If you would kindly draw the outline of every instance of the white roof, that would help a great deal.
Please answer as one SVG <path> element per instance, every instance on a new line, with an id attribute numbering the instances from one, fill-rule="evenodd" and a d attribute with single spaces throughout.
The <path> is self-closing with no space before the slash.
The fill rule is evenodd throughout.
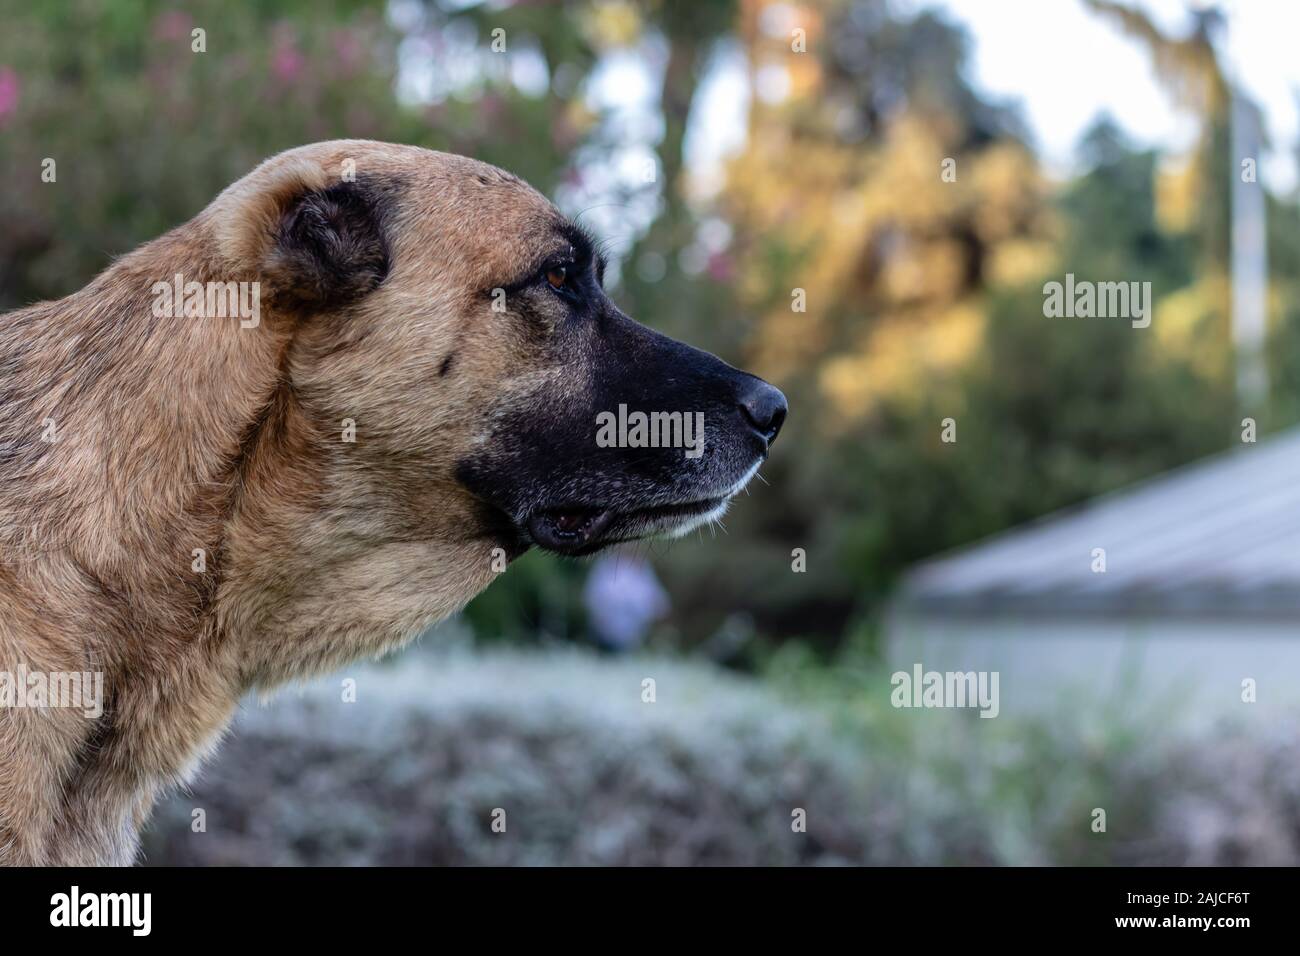
<path id="1" fill-rule="evenodd" d="M 902 604 L 929 610 L 967 613 L 973 611 L 1165 612 L 1300 613 L 1300 429 L 1209 458 L 1000 534 L 917 566 L 906 576 L 901 593 Z M 1095 548 L 1105 549 L 1105 573 L 1093 572 Z"/>

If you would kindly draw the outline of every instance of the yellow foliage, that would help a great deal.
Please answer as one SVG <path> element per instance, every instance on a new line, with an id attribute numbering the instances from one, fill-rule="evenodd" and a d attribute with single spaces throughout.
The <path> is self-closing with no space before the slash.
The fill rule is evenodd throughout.
<path id="1" fill-rule="evenodd" d="M 952 305 L 940 312 L 882 319 L 868 334 L 859 350 L 829 358 L 824 364 L 819 379 L 820 389 L 828 404 L 840 418 L 840 424 L 848 424 L 871 412 L 878 401 L 886 397 L 914 399 L 931 392 L 940 381 L 968 363 L 980 347 L 984 332 L 985 316 L 981 309 L 971 302 Z"/>
<path id="2" fill-rule="evenodd" d="M 1057 249 L 1050 240 L 1036 239 L 1012 239 L 1003 241 L 992 247 L 985 266 L 986 278 L 990 285 L 1015 286 L 1038 280 L 1053 268 L 1057 258 Z"/>
<path id="3" fill-rule="evenodd" d="M 641 13 L 634 4 L 623 0 L 603 0 L 592 5 L 586 16 L 582 18 L 588 38 L 597 49 L 605 49 L 629 46 L 637 40 L 643 31 L 643 23 Z"/>
<path id="4" fill-rule="evenodd" d="M 1231 372 L 1230 350 L 1225 328 L 1228 318 L 1218 306 L 1229 293 L 1227 281 L 1223 275 L 1207 275 L 1200 278 L 1188 286 L 1162 297 L 1155 305 L 1151 331 L 1155 333 L 1158 350 L 1167 359 L 1185 362 L 1199 374 L 1209 380 L 1221 380 Z"/>
<path id="5" fill-rule="evenodd" d="M 1178 166 L 1162 169 L 1157 173 L 1155 183 L 1155 217 L 1160 228 L 1168 232 L 1185 232 L 1195 225 L 1202 197 L 1200 179 L 1191 163 L 1183 163 Z"/>
<path id="6" fill-rule="evenodd" d="M 882 148 L 873 158 L 864 172 L 861 193 L 867 218 L 877 225 L 890 222 L 905 224 L 914 229 L 937 229 L 957 210 L 960 199 L 959 185 L 940 182 L 941 163 L 949 155 L 935 125 L 917 117 L 905 115 L 890 126 Z"/>
<path id="7" fill-rule="evenodd" d="M 823 316 L 818 311 L 794 312 L 788 306 L 776 309 L 764 316 L 759 333 L 752 345 L 754 369 L 764 377 L 780 382 L 788 379 L 816 362 L 830 346 L 830 330 Z"/>
<path id="8" fill-rule="evenodd" d="M 981 344 L 985 322 L 978 289 L 972 286 L 971 256 L 983 256 L 984 280 L 1011 285 L 1034 280 L 1052 268 L 1053 253 L 1044 184 L 1032 153 L 1015 140 L 988 144 L 968 153 L 969 122 L 934 108 L 902 109 L 864 143 L 848 143 L 836 132 L 832 105 L 825 101 L 818 57 L 790 54 L 788 35 L 755 29 L 750 38 L 751 64 L 779 60 L 791 74 L 790 96 L 780 104 L 754 103 L 747 148 L 729 163 L 722 201 L 742 248 L 736 290 L 761 315 L 749 352 L 757 368 L 778 381 L 808 373 L 837 415 L 849 422 L 869 412 L 881 398 L 905 398 L 925 393 L 972 359 Z M 807 290 L 807 313 L 792 313 L 786 283 Z M 957 181 L 945 181 L 942 174 L 947 160 L 956 160 Z M 756 24 L 762 1 L 746 8 Z"/>
<path id="9" fill-rule="evenodd" d="M 923 300 L 951 301 L 961 294 L 965 275 L 965 251 L 961 243 L 950 239 L 940 239 L 918 242 L 903 239 L 895 247 L 885 263 L 882 275 L 883 292 L 892 300 L 900 302 Z"/>
<path id="10" fill-rule="evenodd" d="M 567 123 L 576 135 L 582 135 L 589 131 L 597 121 L 598 117 L 588 106 L 579 99 L 575 99 L 564 106 L 564 112 Z"/>
<path id="11" fill-rule="evenodd" d="M 986 241 L 993 242 L 1022 233 L 1024 225 L 1031 223 L 1043 205 L 1043 185 L 1033 157 L 1017 143 L 1004 142 L 994 144 L 969 160 L 974 191 L 974 207 L 972 211 L 977 231 Z"/>

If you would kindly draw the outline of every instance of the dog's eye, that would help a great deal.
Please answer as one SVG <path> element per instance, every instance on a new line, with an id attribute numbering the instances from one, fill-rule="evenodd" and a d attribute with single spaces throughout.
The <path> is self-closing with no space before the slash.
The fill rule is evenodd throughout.
<path id="1" fill-rule="evenodd" d="M 547 270 L 546 274 L 546 278 L 551 287 L 558 290 L 565 286 L 568 276 L 568 269 L 564 266 L 557 266 Z"/>

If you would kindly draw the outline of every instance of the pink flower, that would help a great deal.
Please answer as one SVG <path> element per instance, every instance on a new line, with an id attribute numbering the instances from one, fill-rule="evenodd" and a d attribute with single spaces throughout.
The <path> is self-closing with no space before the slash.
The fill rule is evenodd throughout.
<path id="1" fill-rule="evenodd" d="M 8 117 L 16 111 L 19 98 L 20 85 L 17 73 L 9 67 L 2 67 L 0 71 L 0 123 L 4 122 Z"/>
<path id="2" fill-rule="evenodd" d="M 153 27 L 154 36 L 159 40 L 168 41 L 176 41 L 189 36 L 191 31 L 191 18 L 185 13 L 177 10 L 173 10 L 162 13 L 155 19 Z"/>
<path id="3" fill-rule="evenodd" d="M 272 33 L 273 46 L 271 55 L 270 68 L 272 76 L 283 84 L 289 84 L 297 80 L 304 71 L 306 59 L 299 48 L 296 32 L 292 24 L 285 22 L 275 24 Z"/>
<path id="4" fill-rule="evenodd" d="M 344 72 L 349 73 L 354 71 L 361 62 L 364 51 L 361 43 L 354 34 L 338 31 L 334 34 L 333 41 L 334 50 L 340 69 Z"/>
<path id="5" fill-rule="evenodd" d="M 272 70 L 275 76 L 283 82 L 288 83 L 293 82 L 301 73 L 306 60 L 291 40 L 290 41 L 278 44 L 272 55 Z"/>
<path id="6" fill-rule="evenodd" d="M 734 274 L 734 264 L 731 257 L 724 252 L 718 252 L 709 257 L 707 265 L 707 271 L 711 279 L 718 282 L 730 281 Z"/>

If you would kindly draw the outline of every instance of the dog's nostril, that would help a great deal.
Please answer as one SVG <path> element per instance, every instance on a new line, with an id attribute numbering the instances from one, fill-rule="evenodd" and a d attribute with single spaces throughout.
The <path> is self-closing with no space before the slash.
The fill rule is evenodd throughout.
<path id="1" fill-rule="evenodd" d="M 769 443 L 775 439 L 782 426 L 787 413 L 787 403 L 785 397 L 781 391 L 765 382 L 756 379 L 752 388 L 742 396 L 740 404 L 746 418 L 753 426 Z"/>
<path id="2" fill-rule="evenodd" d="M 787 412 L 787 407 L 784 401 L 782 401 L 781 407 L 775 412 L 769 422 L 767 436 L 769 443 L 775 439 L 781 428 L 785 420 Z"/>

